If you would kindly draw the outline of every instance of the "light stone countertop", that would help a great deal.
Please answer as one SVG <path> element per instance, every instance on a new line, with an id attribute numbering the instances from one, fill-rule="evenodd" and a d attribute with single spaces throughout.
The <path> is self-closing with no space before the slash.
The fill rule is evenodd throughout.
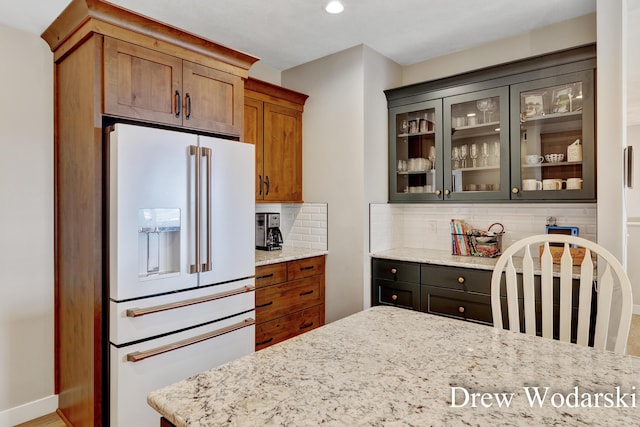
<path id="1" fill-rule="evenodd" d="M 256 266 L 260 266 L 307 258 L 328 254 L 328 251 L 324 250 L 289 247 L 284 247 L 280 250 L 269 251 L 259 250 L 255 250 L 255 256 Z"/>
<path id="2" fill-rule="evenodd" d="M 489 426 L 555 425 L 570 426 L 595 425 L 625 426 L 640 425 L 640 400 L 636 395 L 640 382 L 640 359 L 571 344 L 409 310 L 386 306 L 377 306 L 153 392 L 148 397 L 149 405 L 178 427 L 211 426 L 449 426 L 466 425 Z M 533 397 L 535 387 L 545 397 L 541 404 L 530 404 L 526 388 Z M 509 404 L 498 405 L 494 392 L 509 399 Z M 471 399 L 472 393 L 492 393 L 487 397 L 476 396 L 474 408 Z M 597 397 L 595 393 L 612 393 Z"/>

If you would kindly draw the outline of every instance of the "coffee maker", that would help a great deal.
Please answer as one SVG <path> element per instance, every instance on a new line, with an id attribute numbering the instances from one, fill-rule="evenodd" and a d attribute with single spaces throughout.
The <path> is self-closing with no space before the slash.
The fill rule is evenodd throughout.
<path id="1" fill-rule="evenodd" d="M 265 250 L 269 251 L 282 249 L 283 240 L 280 228 L 280 213 L 256 213 L 256 249 Z"/>

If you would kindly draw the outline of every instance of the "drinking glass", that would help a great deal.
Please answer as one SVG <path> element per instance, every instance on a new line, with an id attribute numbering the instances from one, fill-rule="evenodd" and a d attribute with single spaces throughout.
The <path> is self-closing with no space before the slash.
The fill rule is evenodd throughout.
<path id="1" fill-rule="evenodd" d="M 495 166 L 498 166 L 500 161 L 500 142 L 498 141 L 494 141 L 493 144 L 493 152 L 492 154 L 493 158 L 493 162 Z"/>
<path id="2" fill-rule="evenodd" d="M 453 169 L 459 169 L 460 167 L 460 151 L 458 147 L 453 147 L 452 151 Z"/>
<path id="3" fill-rule="evenodd" d="M 428 158 L 430 160 L 431 164 L 431 169 L 435 169 L 435 165 L 436 153 L 435 146 L 431 146 L 429 149 Z"/>
<path id="4" fill-rule="evenodd" d="M 476 105 L 477 109 L 483 113 L 483 123 L 486 123 L 486 112 L 489 108 L 490 102 L 491 100 L 488 98 L 485 99 L 477 100 Z"/>
<path id="5" fill-rule="evenodd" d="M 482 156 L 482 166 L 487 167 L 488 165 L 489 151 L 489 147 L 487 142 L 483 142 L 482 145 L 481 151 L 482 153 L 481 158 Z"/>
<path id="6" fill-rule="evenodd" d="M 470 147 L 470 154 L 469 152 L 470 157 L 472 160 L 472 167 L 475 168 L 477 167 L 477 163 L 478 153 L 477 145 L 476 143 L 472 143 Z"/>
<path id="7" fill-rule="evenodd" d="M 459 155 L 461 160 L 462 168 L 466 168 L 467 167 L 467 163 L 466 160 L 468 156 L 468 145 L 466 144 L 464 144 L 460 146 L 460 153 Z"/>

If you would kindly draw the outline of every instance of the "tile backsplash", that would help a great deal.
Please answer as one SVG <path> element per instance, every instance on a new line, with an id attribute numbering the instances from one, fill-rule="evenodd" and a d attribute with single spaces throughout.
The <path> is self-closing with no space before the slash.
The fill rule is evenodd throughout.
<path id="1" fill-rule="evenodd" d="M 279 212 L 281 215 L 281 230 L 283 237 L 285 247 L 291 247 L 322 250 L 328 250 L 328 207 L 326 203 L 304 203 L 300 204 L 256 204 L 256 213 L 271 212 Z"/>
<path id="2" fill-rule="evenodd" d="M 461 219 L 475 228 L 486 229 L 492 224 L 497 222 L 504 225 L 503 250 L 514 242 L 530 235 L 544 234 L 548 217 L 555 217 L 557 225 L 577 226 L 581 237 L 596 241 L 596 232 L 597 205 L 593 203 L 573 204 L 391 204 L 370 204 L 370 252 L 374 253 L 388 249 L 403 247 L 416 248 L 451 250 L 450 219 Z"/>

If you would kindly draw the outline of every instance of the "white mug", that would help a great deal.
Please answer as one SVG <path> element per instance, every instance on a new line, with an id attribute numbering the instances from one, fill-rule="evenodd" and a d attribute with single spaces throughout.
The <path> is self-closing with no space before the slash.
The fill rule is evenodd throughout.
<path id="1" fill-rule="evenodd" d="M 562 188 L 562 183 L 563 181 L 559 179 L 546 179 L 542 181 L 542 189 L 545 190 L 561 190 Z"/>
<path id="2" fill-rule="evenodd" d="M 568 178 L 566 181 L 566 187 L 569 191 L 570 190 L 582 189 L 582 184 L 583 180 L 580 178 Z"/>
<path id="3" fill-rule="evenodd" d="M 538 181 L 534 179 L 524 179 L 522 182 L 522 187 L 524 191 L 534 191 L 541 190 L 543 185 L 541 181 Z"/>
<path id="4" fill-rule="evenodd" d="M 544 159 L 544 157 L 539 155 L 526 155 L 525 160 L 526 164 L 529 165 L 537 165 L 542 163 Z"/>

